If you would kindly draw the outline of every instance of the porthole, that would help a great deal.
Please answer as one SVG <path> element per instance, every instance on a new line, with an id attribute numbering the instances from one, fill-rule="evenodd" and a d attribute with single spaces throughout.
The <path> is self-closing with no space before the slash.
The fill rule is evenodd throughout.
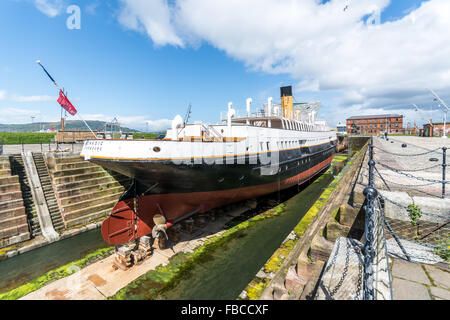
<path id="1" fill-rule="evenodd" d="M 160 147 L 155 146 L 153 149 L 154 152 L 160 152 L 161 151 Z"/>

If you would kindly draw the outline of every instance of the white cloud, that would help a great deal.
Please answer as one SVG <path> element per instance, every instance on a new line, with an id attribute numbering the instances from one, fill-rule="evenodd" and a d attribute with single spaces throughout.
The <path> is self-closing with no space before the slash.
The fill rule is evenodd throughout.
<path id="1" fill-rule="evenodd" d="M 360 111 L 369 110 L 391 111 L 395 109 L 402 110 L 412 102 L 429 103 L 432 99 L 425 89 L 431 86 L 445 97 L 450 95 L 450 0 L 430 0 L 411 10 L 404 17 L 378 25 L 367 25 L 364 20 L 378 9 L 382 12 L 390 4 L 390 0 L 332 0 L 324 4 L 318 0 L 238 0 L 216 1 L 192 0 L 172 0 L 170 7 L 165 0 L 122 0 L 123 8 L 120 22 L 130 29 L 139 30 L 143 28 L 156 45 L 168 45 L 185 46 L 206 42 L 245 64 L 248 68 L 276 74 L 285 72 L 298 81 L 298 87 L 295 91 L 313 91 L 328 92 L 335 96 L 335 108 Z M 349 8 L 343 11 L 347 3 Z"/>
<path id="2" fill-rule="evenodd" d="M 0 123 L 4 124 L 7 123 L 12 124 L 16 124 L 31 123 L 31 118 L 32 116 L 37 118 L 41 114 L 39 110 L 22 109 L 20 108 L 7 107 L 5 108 L 0 108 Z M 37 119 L 34 121 L 38 121 Z"/>
<path id="3" fill-rule="evenodd" d="M 60 14 L 63 10 L 65 1 L 63 0 L 33 0 L 34 4 L 39 11 L 52 18 Z"/>
<path id="4" fill-rule="evenodd" d="M 130 29 L 138 31 L 145 31 L 149 37 L 151 37 L 155 45 L 165 45 L 169 44 L 178 46 L 182 46 L 182 41 L 176 34 L 171 22 L 171 10 L 166 0 L 120 0 L 124 5 L 118 20 L 125 26 Z"/>
<path id="5" fill-rule="evenodd" d="M 159 119 L 157 120 L 147 120 L 149 131 L 156 132 L 154 131 L 162 132 L 166 132 L 167 129 L 171 127 L 172 120 L 166 119 Z"/>
<path id="6" fill-rule="evenodd" d="M 48 96 L 48 95 L 28 96 L 20 96 L 14 95 L 11 97 L 11 101 L 20 102 L 39 102 L 56 101 L 57 99 L 57 97 Z"/>
<path id="7" fill-rule="evenodd" d="M 171 120 L 167 119 L 163 119 L 149 120 L 147 116 L 116 116 L 117 119 L 121 126 L 127 127 L 132 129 L 136 129 L 144 131 L 147 130 L 147 123 L 148 125 L 148 130 L 153 132 L 154 131 L 166 131 L 171 125 Z M 83 114 L 83 118 L 86 120 L 95 120 L 111 122 L 115 116 L 106 115 L 102 114 Z"/>
<path id="8" fill-rule="evenodd" d="M 57 97 L 47 95 L 43 95 L 23 96 L 14 94 L 10 94 L 5 90 L 0 90 L 0 101 L 3 100 L 17 102 L 41 102 L 56 101 Z"/>

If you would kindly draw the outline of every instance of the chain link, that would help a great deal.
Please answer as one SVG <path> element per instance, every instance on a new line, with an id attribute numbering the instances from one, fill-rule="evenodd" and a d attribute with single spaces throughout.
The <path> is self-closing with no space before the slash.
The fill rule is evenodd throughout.
<path id="1" fill-rule="evenodd" d="M 378 161 L 377 161 L 374 163 L 378 164 L 387 169 L 406 176 L 410 178 L 416 179 L 421 181 L 432 182 L 437 184 L 439 183 L 440 184 L 444 183 L 446 184 L 450 184 L 450 182 L 449 180 L 443 181 L 445 180 L 426 179 L 428 178 L 417 177 L 407 173 L 391 167 Z"/>
<path id="2" fill-rule="evenodd" d="M 380 194 L 379 197 L 384 200 L 389 202 L 406 210 L 408 210 L 410 209 L 406 206 L 399 203 L 384 196 Z M 433 213 L 425 212 L 421 211 L 421 214 L 429 216 L 434 217 L 441 219 L 450 220 L 449 217 L 438 215 Z"/>
<path id="3" fill-rule="evenodd" d="M 437 148 L 433 150 L 428 151 L 423 153 L 415 154 L 399 154 L 391 152 L 376 146 L 373 147 L 375 148 L 385 153 L 386 153 L 397 156 L 413 157 L 420 156 L 432 153 L 437 153 L 437 150 L 439 150 L 442 148 Z"/>

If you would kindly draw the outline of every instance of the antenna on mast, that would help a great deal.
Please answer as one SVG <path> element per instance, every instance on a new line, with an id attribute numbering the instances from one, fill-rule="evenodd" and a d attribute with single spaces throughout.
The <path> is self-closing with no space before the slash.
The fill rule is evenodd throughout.
<path id="1" fill-rule="evenodd" d="M 189 103 L 189 104 L 186 115 L 185 114 L 184 124 L 185 126 L 188 122 L 191 114 L 191 103 Z"/>

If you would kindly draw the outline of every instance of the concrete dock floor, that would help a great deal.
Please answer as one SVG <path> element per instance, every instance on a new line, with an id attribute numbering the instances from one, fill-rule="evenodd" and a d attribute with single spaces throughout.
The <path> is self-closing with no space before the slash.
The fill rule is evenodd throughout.
<path id="1" fill-rule="evenodd" d="M 414 176 L 427 179 L 442 180 L 442 168 L 443 152 L 441 148 L 445 146 L 450 149 L 450 139 L 417 137 L 411 136 L 390 136 L 388 141 L 378 138 L 374 138 L 374 159 L 390 167 L 401 170 Z M 409 190 L 418 195 L 424 196 L 433 195 L 440 198 L 442 194 L 442 184 L 433 184 L 427 181 L 423 181 L 409 177 L 403 174 L 397 173 L 377 164 L 376 167 L 387 183 L 392 190 Z M 386 189 L 386 187 L 376 172 L 375 177 L 375 183 L 377 188 Z M 446 159 L 448 164 L 450 164 L 450 150 L 448 150 Z M 446 181 L 450 176 L 450 170 L 448 165 Z M 446 195 L 450 196 L 450 186 L 446 191 Z M 422 154 L 428 151 L 438 149 L 432 153 Z M 430 161 L 431 158 L 437 158 L 437 162 Z M 398 156 L 393 154 L 408 155 L 406 156 Z M 428 170 L 424 170 L 414 171 L 424 168 Z M 401 146 L 406 143 L 406 148 Z"/>
<path id="2" fill-rule="evenodd" d="M 412 263 L 404 260 L 394 258 L 392 261 L 391 267 L 393 299 L 398 300 L 450 300 L 450 271 L 447 266 L 444 266 Z"/>
<path id="3" fill-rule="evenodd" d="M 170 248 L 162 250 L 156 249 L 151 257 L 147 258 L 142 264 L 136 265 L 125 271 L 113 268 L 114 255 L 86 267 L 65 278 L 60 279 L 45 286 L 21 298 L 24 300 L 103 300 L 113 295 L 128 284 L 144 274 L 160 265 L 165 265 L 169 262 L 169 258 L 179 252 L 191 252 L 209 238 L 222 234 L 225 224 L 234 217 L 250 209 L 244 206 L 224 215 L 218 216 L 217 220 L 208 222 L 206 228 L 195 228 L 192 234 L 181 232 L 179 241 Z"/>

